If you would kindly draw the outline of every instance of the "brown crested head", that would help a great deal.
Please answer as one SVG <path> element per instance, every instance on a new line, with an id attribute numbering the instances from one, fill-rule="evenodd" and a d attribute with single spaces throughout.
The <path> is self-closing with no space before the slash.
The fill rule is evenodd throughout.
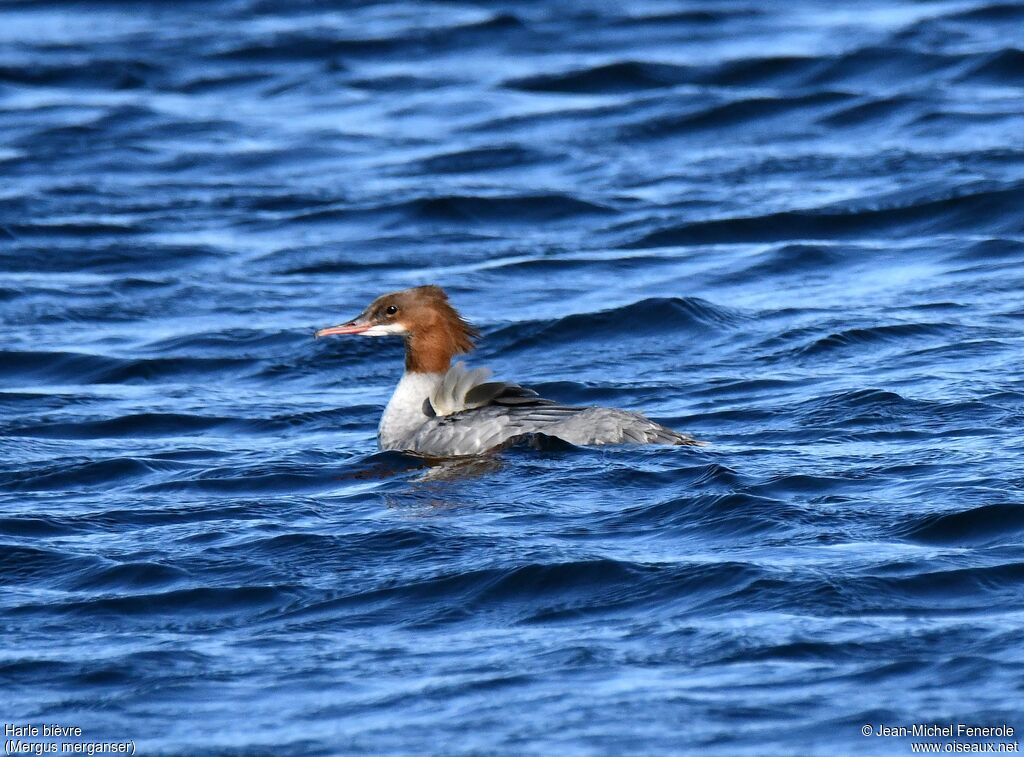
<path id="1" fill-rule="evenodd" d="M 362 334 L 367 336 L 403 335 L 406 339 L 406 370 L 416 372 L 443 372 L 449 368 L 452 356 L 472 351 L 479 332 L 452 307 L 444 290 L 434 284 L 389 293 L 378 297 L 356 318 L 342 325 L 322 329 L 316 333 L 317 337 L 335 334 Z"/>

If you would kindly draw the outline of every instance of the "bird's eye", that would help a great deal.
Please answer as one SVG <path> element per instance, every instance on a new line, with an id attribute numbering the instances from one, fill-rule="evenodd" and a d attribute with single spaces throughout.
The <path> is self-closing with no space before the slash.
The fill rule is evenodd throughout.
<path id="1" fill-rule="evenodd" d="M 393 315 L 398 312 L 398 307 L 395 305 L 391 305 L 386 308 L 385 313 L 388 315 Z"/>

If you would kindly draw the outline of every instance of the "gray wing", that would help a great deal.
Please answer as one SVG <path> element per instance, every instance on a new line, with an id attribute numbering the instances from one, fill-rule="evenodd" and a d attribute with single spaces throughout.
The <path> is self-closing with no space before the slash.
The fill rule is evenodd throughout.
<path id="1" fill-rule="evenodd" d="M 541 398 L 534 391 L 509 382 L 487 382 L 491 372 L 485 368 L 469 369 L 460 361 L 449 369 L 430 396 L 424 402 L 423 411 L 428 417 L 449 416 L 468 410 L 481 408 L 490 405 L 555 404 Z"/>
<path id="2" fill-rule="evenodd" d="M 481 454 L 531 435 L 540 434 L 557 438 L 575 445 L 593 445 L 623 443 L 689 445 L 700 444 L 690 437 L 667 428 L 637 413 L 609 408 L 565 406 L 538 396 L 536 392 L 514 384 L 502 384 L 502 389 L 487 389 L 493 395 L 487 404 L 448 415 L 431 417 L 417 432 L 413 440 L 413 451 L 423 455 L 441 457 Z"/>
<path id="3" fill-rule="evenodd" d="M 481 454 L 529 435 L 543 434 L 577 445 L 625 443 L 687 445 L 701 444 L 690 437 L 667 428 L 637 413 L 609 408 L 565 406 L 541 397 L 534 391 L 514 383 L 485 381 L 491 374 L 484 367 L 469 371 L 461 361 L 450 368 L 432 394 L 424 401 L 423 412 L 429 419 L 415 432 L 409 450 L 425 456 L 444 457 Z"/>

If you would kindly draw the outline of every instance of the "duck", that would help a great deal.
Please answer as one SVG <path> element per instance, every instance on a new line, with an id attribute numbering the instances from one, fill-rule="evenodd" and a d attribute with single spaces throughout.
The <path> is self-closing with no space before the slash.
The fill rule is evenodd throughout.
<path id="1" fill-rule="evenodd" d="M 691 446 L 704 444 L 688 435 L 666 427 L 636 412 L 606 407 L 566 405 L 540 396 L 536 391 L 512 382 L 492 380 L 492 372 L 485 367 L 469 368 L 461 360 L 452 364 L 454 357 L 472 352 L 481 333 L 453 307 L 446 292 L 438 285 L 424 285 L 384 294 L 373 300 L 358 316 L 344 323 L 316 330 L 315 338 L 350 334 L 366 337 L 402 337 L 405 342 L 405 365 L 403 374 L 381 416 L 377 434 L 379 449 L 398 451 L 429 458 L 457 458 L 484 455 L 524 440 L 557 439 L 575 446 L 630 444 Z"/>

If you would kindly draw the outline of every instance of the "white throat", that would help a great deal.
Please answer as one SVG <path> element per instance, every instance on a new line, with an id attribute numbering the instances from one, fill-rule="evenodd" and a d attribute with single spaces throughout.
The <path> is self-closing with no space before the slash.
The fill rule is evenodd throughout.
<path id="1" fill-rule="evenodd" d="M 444 373 L 405 372 L 398 384 L 382 415 L 378 430 L 379 447 L 384 450 L 401 449 L 408 449 L 410 440 L 423 423 L 429 419 L 423 410 L 424 402 L 443 379 Z"/>

